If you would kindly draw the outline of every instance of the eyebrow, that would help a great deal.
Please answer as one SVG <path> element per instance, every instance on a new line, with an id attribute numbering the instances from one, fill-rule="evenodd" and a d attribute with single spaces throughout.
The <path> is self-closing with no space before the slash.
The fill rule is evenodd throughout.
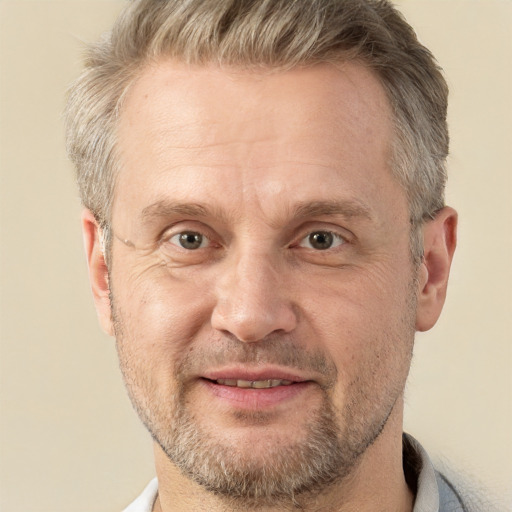
<path id="1" fill-rule="evenodd" d="M 168 216 L 174 214 L 179 214 L 195 216 L 207 216 L 208 210 L 204 205 L 193 203 L 174 203 L 163 200 L 152 204 L 146 207 L 142 210 L 141 217 L 144 220 L 149 220 L 155 217 Z"/>
<path id="2" fill-rule="evenodd" d="M 339 215 L 348 219 L 359 218 L 369 220 L 373 220 L 373 216 L 369 207 L 359 201 L 351 199 L 345 200 L 337 200 L 317 201 L 300 203 L 294 207 L 293 215 L 295 218 L 316 217 L 327 215 Z"/>
<path id="3" fill-rule="evenodd" d="M 160 200 L 144 208 L 141 213 L 141 219 L 143 223 L 150 223 L 153 221 L 163 218 L 167 218 L 178 215 L 198 218 L 210 216 L 213 214 L 219 218 L 226 220 L 226 215 L 222 210 L 198 203 L 190 203 L 174 202 L 166 200 Z"/>
<path id="4" fill-rule="evenodd" d="M 296 204 L 292 209 L 292 217 L 298 219 L 314 217 L 338 215 L 349 219 L 360 218 L 372 221 L 373 216 L 369 207 L 359 201 L 351 199 L 346 200 L 334 200 L 303 202 Z M 199 218 L 212 215 L 225 221 L 232 217 L 236 219 L 236 212 L 232 215 L 228 215 L 221 209 L 198 203 L 190 203 L 174 202 L 166 200 L 160 200 L 144 208 L 141 213 L 141 219 L 143 223 L 150 223 L 155 220 L 162 218 L 166 218 L 177 215 L 181 215 Z"/>

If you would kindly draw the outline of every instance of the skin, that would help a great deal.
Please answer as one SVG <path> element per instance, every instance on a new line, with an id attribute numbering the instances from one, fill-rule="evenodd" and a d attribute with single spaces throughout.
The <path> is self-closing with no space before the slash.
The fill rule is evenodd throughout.
<path id="1" fill-rule="evenodd" d="M 185 396 L 182 410 L 192 418 L 196 429 L 231 457 L 261 467 L 307 439 L 309 423 L 327 403 L 332 409 L 338 438 L 345 448 L 360 448 L 338 479 L 320 490 L 295 497 L 304 510 L 345 511 L 412 511 L 413 497 L 404 480 L 401 455 L 403 392 L 411 358 L 415 330 L 428 330 L 436 321 L 443 306 L 451 261 L 455 247 L 456 213 L 447 207 L 422 227 L 425 250 L 424 262 L 416 269 L 411 262 L 409 213 L 405 195 L 389 168 L 392 121 L 389 103 L 376 77 L 361 64 L 325 65 L 272 73 L 189 66 L 164 60 L 146 69 L 128 93 L 119 124 L 119 149 L 122 170 L 117 180 L 112 213 L 113 241 L 111 269 L 108 274 L 94 217 L 86 210 L 83 215 L 83 230 L 93 292 L 101 326 L 116 338 L 127 389 L 145 424 L 161 439 L 154 447 L 160 494 L 154 510 L 249 510 L 249 506 L 213 494 L 182 472 L 163 450 L 178 408 L 176 396 Z M 204 380 L 229 371 L 247 375 L 288 373 L 305 383 L 279 401 L 255 390 L 227 399 Z M 197 250 L 184 249 L 179 242 L 179 233 L 202 233 L 204 242 Z M 311 245 L 310 233 L 333 233 L 333 246 L 323 251 Z M 288 510 L 292 502 L 260 502 L 258 510 Z"/>

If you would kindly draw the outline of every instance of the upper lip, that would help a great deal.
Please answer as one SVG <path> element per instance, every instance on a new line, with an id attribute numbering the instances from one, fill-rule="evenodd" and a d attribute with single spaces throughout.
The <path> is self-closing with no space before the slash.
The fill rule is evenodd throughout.
<path id="1" fill-rule="evenodd" d="M 232 380 L 258 381 L 269 380 L 286 380 L 294 382 L 304 382 L 312 379 L 302 376 L 290 369 L 268 366 L 260 368 L 239 367 L 231 367 L 209 370 L 203 373 L 200 377 L 214 381 L 221 379 Z"/>

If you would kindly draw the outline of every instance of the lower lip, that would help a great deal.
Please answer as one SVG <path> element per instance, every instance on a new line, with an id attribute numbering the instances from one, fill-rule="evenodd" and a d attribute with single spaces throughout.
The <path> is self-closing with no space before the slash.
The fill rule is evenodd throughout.
<path id="1" fill-rule="evenodd" d="M 284 386 L 278 386 L 271 388 L 258 389 L 248 388 L 240 388 L 233 386 L 229 386 L 218 384 L 210 380 L 202 379 L 202 381 L 212 394 L 217 398 L 236 408 L 246 410 L 257 410 L 266 409 L 290 401 L 308 389 L 313 384 L 310 382 L 300 382 Z"/>

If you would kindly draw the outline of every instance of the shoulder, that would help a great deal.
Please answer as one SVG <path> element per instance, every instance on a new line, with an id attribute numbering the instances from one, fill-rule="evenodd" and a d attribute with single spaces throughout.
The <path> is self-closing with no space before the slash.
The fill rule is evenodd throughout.
<path id="1" fill-rule="evenodd" d="M 450 512 L 454 511 L 471 512 L 503 512 L 512 510 L 511 504 L 488 489 L 474 477 L 463 471 L 456 471 L 444 463 L 442 470 L 436 474 L 440 498 L 440 502 L 445 508 L 440 507 L 440 512 Z M 457 499 L 460 504 L 459 508 L 453 507 Z"/>
<path id="2" fill-rule="evenodd" d="M 416 496 L 413 512 L 502 512 L 512 509 L 499 502 L 498 498 L 492 494 L 464 471 L 457 471 L 445 462 L 440 463 L 442 468 L 435 468 L 428 454 L 418 441 L 408 434 L 403 435 L 403 459 L 404 471 L 408 485 Z"/>

